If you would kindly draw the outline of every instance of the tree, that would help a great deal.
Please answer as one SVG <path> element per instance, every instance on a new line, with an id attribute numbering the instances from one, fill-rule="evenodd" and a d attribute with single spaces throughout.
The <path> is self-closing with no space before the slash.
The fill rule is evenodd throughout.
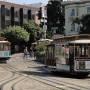
<path id="1" fill-rule="evenodd" d="M 29 35 L 28 31 L 27 33 L 25 29 L 20 27 L 21 26 L 12 26 L 14 27 L 9 26 L 9 27 L 5 29 L 3 35 L 11 42 L 18 43 L 16 44 L 23 42 L 27 42 L 29 39 Z"/>
<path id="2" fill-rule="evenodd" d="M 28 46 L 31 46 L 31 42 L 32 43 L 41 38 L 41 33 L 42 29 L 32 20 L 30 20 L 30 21 L 24 24 L 23 27 L 23 28 L 27 29 L 26 30 L 30 35 L 29 39 Z"/>
<path id="3" fill-rule="evenodd" d="M 90 34 L 90 14 L 86 14 L 88 15 L 85 15 L 80 18 L 76 18 L 73 22 L 73 23 L 77 23 L 80 27 L 79 35 L 80 34 Z"/>
<path id="4" fill-rule="evenodd" d="M 82 26 L 82 27 L 80 31 L 81 34 L 90 34 L 90 14 L 83 16 L 81 20 Z"/>
<path id="5" fill-rule="evenodd" d="M 23 46 L 24 47 L 28 41 L 29 39 L 29 34 L 25 29 L 20 27 L 21 26 L 14 26 L 12 27 L 10 26 L 8 27 L 3 31 L 2 36 L 3 36 L 8 39 L 11 43 L 14 50 L 14 46 L 17 45 L 21 47 Z"/>
<path id="6" fill-rule="evenodd" d="M 58 27 L 58 30 L 57 28 L 56 33 L 58 33 L 63 34 L 64 32 L 64 21 L 65 23 L 64 15 L 62 11 L 61 1 L 63 0 L 58 1 L 60 0 L 50 0 L 48 4 L 47 5 L 47 20 L 48 30 L 51 30 L 52 27 Z"/>
<path id="7" fill-rule="evenodd" d="M 35 22 L 34 20 L 29 20 L 29 22 L 25 23 L 24 22 L 23 28 L 27 30 L 27 32 L 31 32 L 32 31 L 40 29 L 39 28 L 39 27 Z"/>

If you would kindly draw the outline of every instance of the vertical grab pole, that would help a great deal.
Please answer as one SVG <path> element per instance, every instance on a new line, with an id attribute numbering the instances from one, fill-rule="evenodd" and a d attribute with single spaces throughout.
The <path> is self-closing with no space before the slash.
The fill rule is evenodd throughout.
<path id="1" fill-rule="evenodd" d="M 74 61 L 75 59 L 75 42 L 74 44 Z"/>
<path id="2" fill-rule="evenodd" d="M 75 42 L 74 44 L 74 57 L 73 64 L 74 68 L 73 69 L 75 68 L 76 64 L 74 64 L 75 62 Z"/>

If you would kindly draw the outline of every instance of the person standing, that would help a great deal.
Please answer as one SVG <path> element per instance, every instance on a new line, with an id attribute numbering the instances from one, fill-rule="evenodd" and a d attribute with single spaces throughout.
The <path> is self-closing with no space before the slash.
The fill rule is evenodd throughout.
<path id="1" fill-rule="evenodd" d="M 33 51 L 34 55 L 33 55 L 35 59 L 36 57 L 36 48 L 34 46 Z"/>
<path id="2" fill-rule="evenodd" d="M 30 48 L 29 55 L 30 53 L 30 57 L 32 57 L 32 48 Z"/>
<path id="3" fill-rule="evenodd" d="M 27 47 L 25 47 L 24 52 L 24 58 L 27 58 L 28 52 Z"/>

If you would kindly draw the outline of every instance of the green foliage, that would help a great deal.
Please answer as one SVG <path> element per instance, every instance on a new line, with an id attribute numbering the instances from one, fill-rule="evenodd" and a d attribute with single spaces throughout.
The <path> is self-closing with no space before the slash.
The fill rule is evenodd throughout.
<path id="1" fill-rule="evenodd" d="M 45 54 L 46 46 L 51 43 L 51 41 L 43 39 L 42 39 L 38 41 L 37 42 L 37 46 L 36 47 L 37 51 L 41 54 Z"/>
<path id="2" fill-rule="evenodd" d="M 30 21 L 24 24 L 23 29 L 24 27 L 29 34 L 30 32 L 29 44 L 28 44 L 30 47 L 31 43 L 36 42 L 34 41 L 40 39 L 42 31 L 42 29 L 32 20 L 30 20 Z"/>
<path id="3" fill-rule="evenodd" d="M 73 23 L 77 23 L 79 26 L 81 23 L 79 34 L 90 34 L 90 14 L 88 14 L 83 16 L 80 18 L 75 18 L 77 19 L 73 20 Z"/>
<path id="4" fill-rule="evenodd" d="M 46 36 L 49 40 L 52 36 L 52 35 L 50 31 L 47 31 L 47 36 Z"/>
<path id="5" fill-rule="evenodd" d="M 41 42 L 40 44 L 40 41 L 36 47 L 37 51 L 37 54 L 41 55 L 45 54 L 46 46 L 45 42 Z"/>
<path id="6" fill-rule="evenodd" d="M 88 15 L 83 16 L 81 20 L 82 26 L 83 26 L 80 31 L 81 34 L 90 34 L 90 14 L 86 14 Z"/>
<path id="7" fill-rule="evenodd" d="M 0 36 L 1 38 L 4 32 L 1 30 L 0 31 Z"/>
<path id="8" fill-rule="evenodd" d="M 81 20 L 77 17 L 73 20 L 73 24 L 74 23 L 80 24 Z"/>
<path id="9" fill-rule="evenodd" d="M 40 29 L 38 25 L 33 21 L 35 20 L 28 20 L 30 21 L 26 23 L 23 25 L 23 29 L 24 28 L 29 32 L 33 31 L 38 30 Z"/>
<path id="10" fill-rule="evenodd" d="M 20 27 L 21 26 L 15 26 L 11 27 L 12 26 L 8 27 L 4 30 L 3 35 L 5 37 L 11 42 L 13 43 L 20 44 L 22 42 L 27 42 L 29 39 L 29 35 L 28 31 L 27 33 L 25 29 Z"/>
<path id="11" fill-rule="evenodd" d="M 49 2 L 47 6 L 47 22 L 48 22 L 48 29 L 49 31 L 52 30 L 52 27 L 58 27 L 58 29 L 56 30 L 56 33 L 63 34 L 64 33 L 64 23 L 65 23 L 64 13 L 62 12 L 63 9 L 62 10 L 61 1 L 58 0 L 49 0 Z M 52 32 L 53 32 L 53 31 Z"/>

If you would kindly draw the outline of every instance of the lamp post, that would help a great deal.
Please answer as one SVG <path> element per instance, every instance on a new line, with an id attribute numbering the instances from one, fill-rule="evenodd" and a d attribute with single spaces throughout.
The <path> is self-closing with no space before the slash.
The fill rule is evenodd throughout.
<path id="1" fill-rule="evenodd" d="M 42 7 L 42 14 L 43 20 L 43 24 L 44 36 L 45 40 L 46 38 L 47 24 L 46 26 L 47 20 L 46 21 L 47 16 L 46 13 L 45 6 Z"/>

